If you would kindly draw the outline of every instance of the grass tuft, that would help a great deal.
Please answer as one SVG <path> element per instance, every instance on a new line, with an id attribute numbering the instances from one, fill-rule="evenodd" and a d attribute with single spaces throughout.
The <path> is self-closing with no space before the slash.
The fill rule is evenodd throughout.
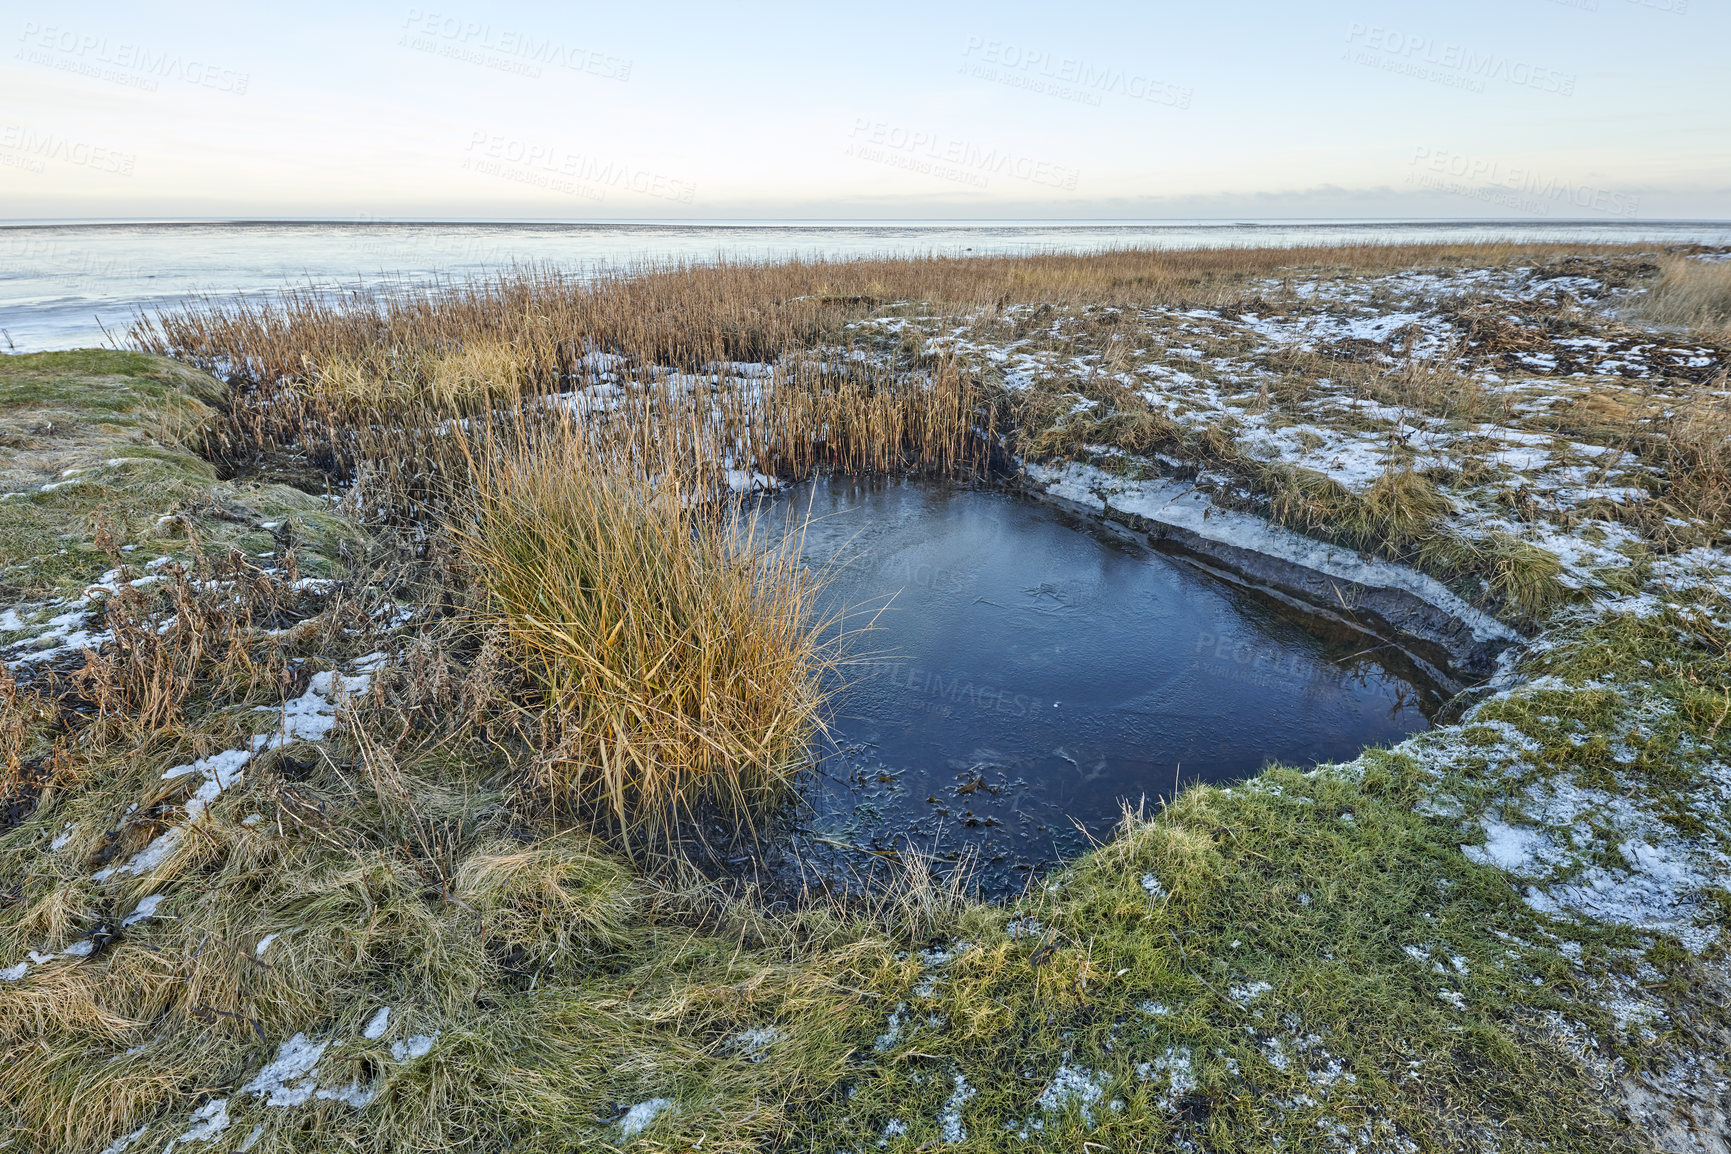
<path id="1" fill-rule="evenodd" d="M 463 554 L 489 597 L 485 615 L 511 638 L 540 687 L 553 729 L 553 744 L 537 770 L 537 785 L 556 802 L 660 839 L 676 821 L 716 809 L 749 826 L 781 793 L 805 760 L 821 701 L 817 680 L 827 654 L 812 616 L 813 582 L 798 566 L 796 548 L 765 548 L 753 526 L 716 518 L 669 474 L 652 484 L 598 459 L 568 423 L 542 436 L 523 428 L 488 441 L 480 433 L 468 443 L 477 488 L 468 522 L 458 528 Z"/>
<path id="2" fill-rule="evenodd" d="M 1564 568 L 1559 558 L 1550 551 L 1500 530 L 1469 537 L 1451 532 L 1440 534 L 1427 541 L 1421 550 L 1427 562 L 1442 568 L 1479 574 L 1488 591 L 1506 603 L 1517 615 L 1535 621 L 1573 598 L 1578 593 L 1563 581 Z"/>
<path id="3" fill-rule="evenodd" d="M 1434 534 L 1452 509 L 1449 501 L 1428 478 L 1409 470 L 1389 470 L 1362 491 L 1353 491 L 1338 481 L 1315 471 L 1282 463 L 1265 467 L 1261 479 L 1270 501 L 1269 516 L 1281 523 L 1358 547 L 1396 554 Z"/>

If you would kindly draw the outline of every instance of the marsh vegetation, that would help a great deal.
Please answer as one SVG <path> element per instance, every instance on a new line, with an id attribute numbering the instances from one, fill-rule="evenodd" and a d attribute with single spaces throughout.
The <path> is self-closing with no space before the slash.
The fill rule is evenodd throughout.
<path id="1" fill-rule="evenodd" d="M 138 321 L 131 350 L 0 360 L 9 495 L 0 505 L 7 671 L 0 692 L 0 1119 L 17 1149 L 717 1150 L 1027 1148 L 1641 1149 L 1716 1126 L 1731 846 L 1727 817 L 1727 352 L 1699 254 L 1485 245 L 667 267 L 584 280 L 532 268 L 478 284 L 198 305 Z M 1333 766 L 1281 769 L 1126 815 L 1110 839 L 1007 903 L 981 902 L 914 852 L 889 855 L 871 887 L 763 890 L 679 853 L 680 836 L 718 812 L 750 826 L 802 762 L 831 662 L 812 576 L 744 499 L 822 473 L 985 480 L 1036 465 L 1093 486 L 1105 504 L 1173 483 L 1342 551 L 1416 569 L 1529 638 L 1446 726 Z"/>

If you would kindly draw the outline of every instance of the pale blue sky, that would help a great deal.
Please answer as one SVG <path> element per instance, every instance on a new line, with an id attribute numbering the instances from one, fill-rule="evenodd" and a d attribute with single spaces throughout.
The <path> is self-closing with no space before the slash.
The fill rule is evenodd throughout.
<path id="1" fill-rule="evenodd" d="M 1725 0 L 1512 0 L 1463 3 L 1120 3 L 776 4 L 300 3 L 276 7 L 5 1 L 0 18 L 0 218 L 248 217 L 553 219 L 1370 217 L 1731 218 L 1731 21 Z"/>

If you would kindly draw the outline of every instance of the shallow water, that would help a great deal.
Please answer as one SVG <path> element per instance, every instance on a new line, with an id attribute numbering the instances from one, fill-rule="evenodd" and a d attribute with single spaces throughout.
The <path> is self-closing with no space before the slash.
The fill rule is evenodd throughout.
<path id="1" fill-rule="evenodd" d="M 524 263 L 556 265 L 575 272 L 652 260 L 766 260 L 798 256 L 836 258 L 901 254 L 1019 254 L 1047 251 L 1084 252 L 1113 247 L 1187 248 L 1211 246 L 1434 242 L 1457 243 L 1486 240 L 1729 242 L 1731 231 L 1723 222 L 1483 220 L 1479 221 L 1075 221 L 548 223 L 253 222 L 19 225 L 0 229 L 0 350 L 33 351 L 104 344 L 122 337 L 135 312 L 165 309 L 198 295 L 261 296 L 294 286 L 337 292 L 389 280 L 423 284 L 485 276 Z"/>
<path id="2" fill-rule="evenodd" d="M 1392 652 L 1359 635 L 1330 638 L 1173 558 L 1093 528 L 1026 497 L 924 484 L 867 484 L 831 479 L 803 486 L 773 503 L 775 517 L 812 512 L 803 554 L 831 574 L 827 608 L 848 613 L 854 658 L 837 676 L 824 759 L 802 786 L 802 815 L 791 840 L 796 863 L 832 882 L 867 875 L 880 852 L 914 846 L 950 861 L 973 852 L 982 890 L 1002 895 L 1111 830 L 1126 803 L 1156 805 L 1181 782 L 1239 780 L 1274 762 L 1298 766 L 1353 757 L 1367 744 L 1392 742 L 1426 726 L 1424 707 L 1437 701 L 1402 676 Z"/>

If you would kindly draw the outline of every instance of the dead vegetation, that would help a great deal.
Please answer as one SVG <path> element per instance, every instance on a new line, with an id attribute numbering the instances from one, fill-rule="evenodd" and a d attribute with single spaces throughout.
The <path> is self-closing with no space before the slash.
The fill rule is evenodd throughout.
<path id="1" fill-rule="evenodd" d="M 1731 341 L 1731 261 L 1674 257 L 1664 263 L 1660 280 L 1635 302 L 1636 314 L 1654 323 L 1682 327 L 1711 340 Z"/>
<path id="2" fill-rule="evenodd" d="M 773 363 L 788 352 L 846 341 L 847 323 L 891 302 L 920 302 L 955 312 L 1033 301 L 1051 312 L 1098 304 L 1126 308 L 1235 302 L 1268 276 L 1338 275 L 1553 259 L 1582 248 L 1492 244 L 1461 246 L 1336 246 L 1290 249 L 1131 250 L 1027 257 L 921 258 L 665 266 L 613 271 L 586 280 L 549 269 L 513 271 L 491 280 L 440 286 L 434 293 L 406 287 L 336 297 L 297 291 L 265 303 L 211 300 L 137 321 L 130 336 L 137 345 L 256 386 L 309 378 L 329 366 L 333 391 L 344 392 L 351 369 L 379 369 L 378 357 L 394 350 L 413 351 L 416 364 L 383 375 L 416 393 L 462 390 L 431 384 L 443 370 L 447 382 L 462 378 L 445 357 L 463 357 L 463 349 L 509 349 L 508 358 L 535 388 L 551 391 L 562 382 L 583 377 L 584 356 L 596 351 L 688 371 L 732 361 Z M 1617 245 L 1588 250 L 1614 256 L 1630 250 Z"/>

